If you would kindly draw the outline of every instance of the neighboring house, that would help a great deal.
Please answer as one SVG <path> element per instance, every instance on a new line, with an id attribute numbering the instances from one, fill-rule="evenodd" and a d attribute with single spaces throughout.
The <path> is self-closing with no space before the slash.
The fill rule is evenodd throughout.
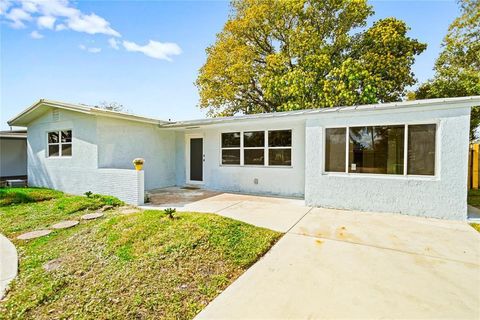
<path id="1" fill-rule="evenodd" d="M 10 131 L 0 131 L 0 180 L 2 181 L 12 179 L 27 179 L 27 130 L 12 130 Z"/>
<path id="2" fill-rule="evenodd" d="M 199 185 L 210 189 L 238 192 L 304 197 L 306 205 L 358 210 L 401 213 L 451 219 L 467 219 L 467 173 L 470 107 L 480 104 L 480 97 L 462 97 L 347 107 L 317 109 L 187 121 L 171 122 L 90 107 L 46 100 L 39 101 L 8 122 L 11 125 L 28 127 L 28 177 L 30 185 L 44 186 L 79 194 L 89 191 L 114 195 L 130 203 L 142 204 L 145 190 L 170 186 Z M 145 158 L 144 171 L 133 171 L 132 160 L 138 157 Z"/>

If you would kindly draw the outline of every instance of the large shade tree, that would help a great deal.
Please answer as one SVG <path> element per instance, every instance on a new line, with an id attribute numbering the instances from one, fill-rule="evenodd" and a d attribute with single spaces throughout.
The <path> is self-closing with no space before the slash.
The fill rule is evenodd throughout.
<path id="1" fill-rule="evenodd" d="M 435 73 L 434 78 L 422 84 L 415 93 L 415 99 L 464 96 L 475 95 L 480 95 L 480 0 L 458 0 L 461 11 L 461 15 L 452 22 L 443 41 L 443 49 L 436 61 L 434 69 Z M 475 129 L 480 125 L 480 107 L 472 108 L 470 138 L 475 140 Z"/>
<path id="2" fill-rule="evenodd" d="M 199 88 L 201 108 L 208 108 L 210 116 L 229 115 L 237 113 L 256 113 L 396 101 L 404 96 L 406 87 L 416 82 L 411 69 L 415 56 L 425 50 L 426 45 L 407 36 L 408 28 L 404 22 L 394 18 L 388 18 L 376 21 L 370 28 L 366 28 L 366 19 L 374 13 L 365 0 L 232 0 L 232 12 L 222 31 L 218 34 L 215 44 L 207 49 L 207 61 L 200 70 L 196 84 Z"/>

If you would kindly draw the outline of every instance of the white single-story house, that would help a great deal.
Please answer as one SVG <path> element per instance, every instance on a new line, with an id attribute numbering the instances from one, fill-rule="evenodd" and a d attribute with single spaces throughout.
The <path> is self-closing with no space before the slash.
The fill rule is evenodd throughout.
<path id="1" fill-rule="evenodd" d="M 480 105 L 480 96 L 475 96 L 344 107 L 328 108 L 173 122 L 97 108 L 42 99 L 8 122 L 12 126 L 28 127 L 28 185 L 49 187 L 76 194 L 82 194 L 87 191 L 113 195 L 129 203 L 143 204 L 145 190 L 174 186 L 199 185 L 208 189 L 237 192 L 278 195 L 304 198 L 307 205 L 314 206 L 381 212 L 391 212 L 432 217 L 463 220 L 467 218 L 467 173 L 470 107 Z M 139 157 L 145 159 L 144 171 L 133 170 L 132 160 Z"/>
<path id="2" fill-rule="evenodd" d="M 0 131 L 0 180 L 3 181 L 11 179 L 25 179 L 27 175 L 27 130 L 11 130 L 9 131 Z"/>

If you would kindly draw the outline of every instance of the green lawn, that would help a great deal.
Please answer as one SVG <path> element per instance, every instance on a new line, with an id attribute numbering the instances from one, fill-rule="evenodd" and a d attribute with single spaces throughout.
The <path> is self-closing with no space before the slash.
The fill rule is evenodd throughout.
<path id="1" fill-rule="evenodd" d="M 468 198 L 467 203 L 472 206 L 479 208 L 480 208 L 480 190 L 478 190 L 472 189 L 468 191 Z M 479 232 L 480 232 L 480 224 L 473 223 L 469 224 L 476 230 Z"/>
<path id="2" fill-rule="evenodd" d="M 56 196 L 40 202 L 24 203 L 0 207 L 0 232 L 12 239 L 21 257 L 19 274 L 5 300 L 0 305 L 0 318 L 37 319 L 68 318 L 129 318 L 171 318 L 186 319 L 194 316 L 273 245 L 282 234 L 211 214 L 175 213 L 176 219 L 170 219 L 161 211 L 152 210 L 124 216 L 115 209 L 107 212 L 104 218 L 87 222 L 83 221 L 74 228 L 56 231 L 45 237 L 29 241 L 15 240 L 15 236 L 24 232 L 46 227 L 63 219 L 79 217 L 87 209 L 97 208 L 112 202 L 112 198 L 67 196 L 57 192 L 50 192 Z M 53 259 L 60 259 L 60 267 L 53 271 L 45 271 L 43 265 Z"/>
<path id="3" fill-rule="evenodd" d="M 478 208 L 480 208 L 480 190 L 479 190 L 472 189 L 468 191 L 468 201 L 467 201 L 469 205 L 474 206 Z"/>

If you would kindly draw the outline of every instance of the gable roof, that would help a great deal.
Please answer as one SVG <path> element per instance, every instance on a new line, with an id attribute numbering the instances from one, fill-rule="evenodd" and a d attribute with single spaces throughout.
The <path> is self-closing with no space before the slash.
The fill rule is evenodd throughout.
<path id="1" fill-rule="evenodd" d="M 429 99 L 387 103 L 327 108 L 297 110 L 293 111 L 267 113 L 224 117 L 210 118 L 180 121 L 164 121 L 159 119 L 137 115 L 129 113 L 114 111 L 78 104 L 73 104 L 44 99 L 40 100 L 7 122 L 11 126 L 27 126 L 30 122 L 50 108 L 58 108 L 92 115 L 101 116 L 134 121 L 152 124 L 156 124 L 164 128 L 175 128 L 210 125 L 216 124 L 259 119 L 280 118 L 323 114 L 370 111 L 375 110 L 385 110 L 398 109 L 408 107 L 437 107 L 444 106 L 450 108 L 480 106 L 480 96 Z"/>
<path id="2" fill-rule="evenodd" d="M 113 111 L 95 107 L 79 104 L 74 104 L 50 100 L 45 99 L 41 99 L 7 122 L 11 126 L 27 126 L 33 120 L 51 108 L 57 108 L 92 115 L 102 116 L 114 118 L 134 121 L 153 124 L 159 124 L 168 123 L 167 121 L 133 114 L 124 112 Z"/>

